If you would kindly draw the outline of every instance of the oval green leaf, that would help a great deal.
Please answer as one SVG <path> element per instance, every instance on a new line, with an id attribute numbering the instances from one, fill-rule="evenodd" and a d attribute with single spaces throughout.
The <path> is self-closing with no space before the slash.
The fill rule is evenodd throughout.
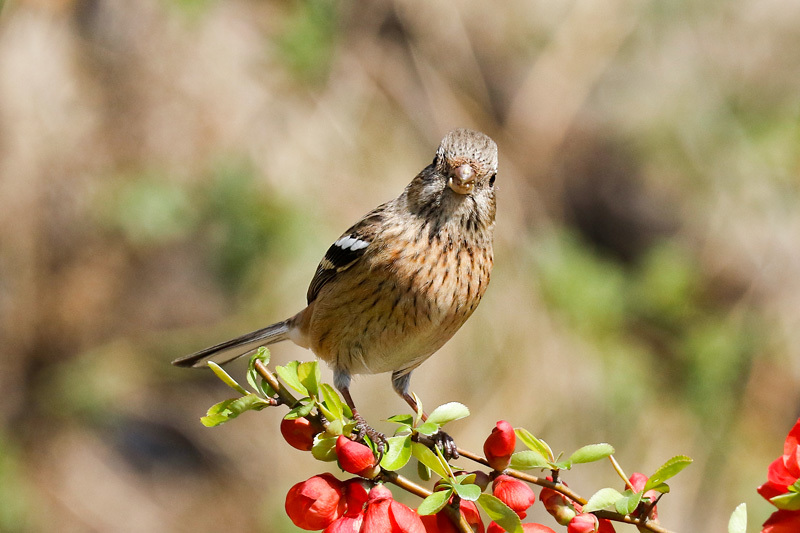
<path id="1" fill-rule="evenodd" d="M 509 467 L 516 470 L 528 470 L 540 468 L 549 468 L 549 464 L 546 458 L 537 450 L 525 450 L 512 454 Z"/>
<path id="2" fill-rule="evenodd" d="M 649 479 L 645 485 L 644 490 L 645 492 L 663 483 L 667 480 L 676 475 L 694 461 L 690 458 L 683 455 L 679 455 L 672 458 L 662 465 Z"/>
<path id="3" fill-rule="evenodd" d="M 300 382 L 306 389 L 309 395 L 318 396 L 319 394 L 319 382 L 321 378 L 321 374 L 318 363 L 315 359 L 314 361 L 303 362 L 297 366 L 297 375 Z"/>
<path id="4" fill-rule="evenodd" d="M 424 435 L 429 436 L 433 435 L 439 430 L 439 426 L 435 423 L 430 422 L 426 422 L 416 427 L 416 431 Z"/>
<path id="5" fill-rule="evenodd" d="M 614 502 L 615 509 L 619 514 L 627 515 L 635 511 L 642 497 L 642 492 L 633 493 L 632 491 L 626 489 L 621 498 Z"/>
<path id="6" fill-rule="evenodd" d="M 471 501 L 476 501 L 480 497 L 481 493 L 481 489 L 477 485 L 471 484 L 454 484 L 453 488 L 456 493 L 461 499 Z"/>
<path id="7" fill-rule="evenodd" d="M 422 444 L 413 441 L 411 445 L 412 455 L 416 458 L 429 469 L 436 473 L 441 477 L 446 479 L 448 475 L 444 467 L 437 456 L 428 448 Z"/>
<path id="8" fill-rule="evenodd" d="M 747 521 L 747 515 L 746 504 L 744 503 L 738 505 L 731 515 L 728 526 L 728 533 L 746 533 Z"/>
<path id="9" fill-rule="evenodd" d="M 208 365 L 218 378 L 231 388 L 243 395 L 248 394 L 248 391 L 241 387 L 236 380 L 231 377 L 223 368 L 216 363 L 212 361 L 208 361 Z"/>
<path id="10" fill-rule="evenodd" d="M 434 492 L 423 500 L 417 508 L 417 513 L 422 516 L 434 514 L 440 511 L 447 503 L 452 493 L 452 490 L 448 489 Z"/>
<path id="11" fill-rule="evenodd" d="M 517 436 L 530 450 L 537 451 L 545 457 L 548 461 L 553 462 L 555 459 L 552 450 L 546 442 L 537 438 L 524 428 L 515 428 L 515 433 Z"/>
<path id="12" fill-rule="evenodd" d="M 790 492 L 771 498 L 769 501 L 775 505 L 779 509 L 790 511 L 796 511 L 800 510 L 800 493 Z"/>
<path id="13" fill-rule="evenodd" d="M 597 444 L 592 444 L 582 447 L 576 451 L 569 457 L 569 461 L 573 464 L 594 462 L 605 458 L 611 455 L 615 452 L 614 448 L 610 444 L 604 443 Z"/>
<path id="14" fill-rule="evenodd" d="M 488 494 L 481 494 L 478 499 L 477 502 L 486 513 L 491 520 L 495 522 L 505 530 L 510 533 L 524 533 L 519 516 L 509 507 L 495 496 Z"/>
<path id="15" fill-rule="evenodd" d="M 335 448 L 337 437 L 321 437 L 317 436 L 312 447 L 312 456 L 318 460 L 323 461 L 331 462 L 337 459 Z"/>
<path id="16" fill-rule="evenodd" d="M 587 513 L 605 509 L 614 506 L 617 501 L 623 497 L 623 495 L 613 488 L 603 488 L 598 491 L 591 497 L 583 508 L 583 512 Z"/>
<path id="17" fill-rule="evenodd" d="M 309 396 L 309 391 L 302 384 L 299 379 L 297 370 L 299 365 L 299 361 L 291 361 L 285 366 L 276 366 L 275 368 L 278 375 L 288 386 L 305 396 Z"/>
<path id="18" fill-rule="evenodd" d="M 449 422 L 461 419 L 467 417 L 470 413 L 468 408 L 463 404 L 456 402 L 449 402 L 438 407 L 433 410 L 428 417 L 427 422 L 431 422 L 442 426 Z"/>
<path id="19" fill-rule="evenodd" d="M 410 435 L 391 437 L 387 439 L 388 445 L 388 449 L 381 460 L 380 464 L 385 470 L 394 471 L 398 470 L 407 464 L 411 456 L 411 439 Z"/>

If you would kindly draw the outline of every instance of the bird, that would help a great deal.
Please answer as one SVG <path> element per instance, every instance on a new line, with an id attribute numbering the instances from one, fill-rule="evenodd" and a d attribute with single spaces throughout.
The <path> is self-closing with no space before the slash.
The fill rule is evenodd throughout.
<path id="1" fill-rule="evenodd" d="M 308 349 L 332 368 L 334 384 L 353 413 L 358 433 L 384 443 L 383 435 L 368 425 L 357 409 L 350 392 L 351 375 L 391 372 L 392 389 L 416 411 L 417 403 L 409 391 L 411 373 L 450 339 L 476 309 L 487 288 L 492 270 L 496 203 L 497 145 L 488 135 L 469 129 L 456 129 L 446 134 L 437 148 L 433 161 L 417 174 L 400 195 L 370 211 L 332 243 L 319 264 L 307 290 L 307 307 L 289 318 L 174 360 L 173 365 L 192 368 L 221 353 L 240 350 L 224 364 L 257 348 L 287 340 Z M 451 453 L 458 456 L 450 442 Z"/>

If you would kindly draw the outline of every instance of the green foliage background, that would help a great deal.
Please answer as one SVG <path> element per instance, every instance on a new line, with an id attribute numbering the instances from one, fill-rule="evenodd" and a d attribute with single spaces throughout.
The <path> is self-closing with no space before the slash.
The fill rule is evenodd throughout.
<path id="1" fill-rule="evenodd" d="M 209 430 L 198 422 L 207 407 L 225 398 L 225 387 L 209 373 L 172 369 L 169 360 L 299 311 L 316 264 L 331 240 L 366 211 L 396 195 L 429 160 L 441 136 L 452 127 L 475 127 L 493 136 L 500 146 L 499 204 L 495 272 L 485 301 L 461 332 L 415 374 L 411 387 L 431 406 L 458 400 L 473 413 L 449 429 L 461 446 L 477 450 L 498 418 L 529 429 L 560 449 L 571 450 L 589 442 L 611 442 L 624 468 L 650 472 L 676 453 L 695 459 L 659 506 L 663 522 L 679 531 L 723 531 L 734 506 L 746 500 L 753 529 L 772 511 L 754 492 L 800 410 L 800 150 L 800 8 L 754 0 L 667 2 L 636 0 L 554 2 L 529 0 L 429 2 L 409 0 L 350 3 L 321 0 L 20 0 L 0 2 L 0 340 L 0 531 L 292 531 L 281 509 L 287 488 L 323 467 L 282 443 L 277 430 L 280 414 L 269 409 Z M 389 389 L 387 375 L 357 379 L 353 391 L 370 421 L 407 411 Z M 600 463 L 571 471 L 566 481 L 579 493 L 590 494 L 613 475 Z M 310 352 L 284 344 L 273 349 L 273 362 L 310 359 Z M 538 504 L 531 516 L 549 524 Z"/>

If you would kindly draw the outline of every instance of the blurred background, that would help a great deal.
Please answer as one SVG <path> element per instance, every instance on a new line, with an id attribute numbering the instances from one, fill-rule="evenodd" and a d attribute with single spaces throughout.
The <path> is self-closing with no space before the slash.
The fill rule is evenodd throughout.
<path id="1" fill-rule="evenodd" d="M 454 339 L 415 373 L 412 385 L 428 409 L 450 400 L 466 403 L 474 413 L 450 429 L 461 446 L 477 451 L 498 418 L 526 428 L 566 453 L 591 442 L 611 442 L 624 469 L 649 473 L 677 453 L 695 458 L 659 505 L 662 522 L 673 531 L 723 531 L 736 504 L 747 501 L 753 531 L 772 510 L 755 492 L 800 411 L 800 3 L 771 0 L 648 1 L 644 0 L 508 0 L 504 2 L 392 0 L 358 3 L 326 0 L 6 0 L 0 12 L 0 530 L 82 532 L 295 531 L 282 511 L 289 486 L 328 467 L 285 445 L 277 430 L 283 410 L 249 413 L 219 428 L 203 428 L 198 417 L 232 392 L 209 373 L 172 368 L 170 360 L 301 310 L 314 268 L 332 240 L 369 209 L 392 198 L 429 162 L 440 139 L 452 127 L 478 128 L 496 139 L 500 149 L 499 204 L 493 282 L 480 308 Z M 357 378 L 352 393 L 374 424 L 406 409 L 383 375 Z M 583 496 L 620 482 L 606 462 L 582 466 L 564 477 Z M 284 343 L 273 348 L 273 364 L 312 358 L 308 351 Z M 555 527 L 538 503 L 530 516 Z M 229 371 L 244 382 L 241 362 Z"/>

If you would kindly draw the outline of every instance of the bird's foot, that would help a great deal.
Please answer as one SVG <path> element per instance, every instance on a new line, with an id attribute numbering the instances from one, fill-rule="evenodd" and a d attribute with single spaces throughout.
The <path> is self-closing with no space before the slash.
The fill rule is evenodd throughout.
<path id="1" fill-rule="evenodd" d="M 439 430 L 431 437 L 435 445 L 441 449 L 444 456 L 448 461 L 452 459 L 458 459 L 459 457 L 458 448 L 453 438 L 448 434 L 441 430 Z"/>
<path id="2" fill-rule="evenodd" d="M 378 456 L 378 461 L 380 461 L 388 447 L 388 441 L 384 433 L 378 431 L 371 427 L 359 413 L 355 412 L 353 417 L 356 421 L 356 425 L 354 429 L 355 433 L 355 440 L 363 442 L 366 435 L 369 438 L 375 446 Z"/>
<path id="3" fill-rule="evenodd" d="M 430 436 L 426 436 L 417 432 L 413 437 L 414 440 L 432 449 L 436 447 L 440 449 L 443 455 L 446 460 L 458 459 L 459 457 L 458 448 L 453 438 L 443 431 L 440 430 Z"/>

